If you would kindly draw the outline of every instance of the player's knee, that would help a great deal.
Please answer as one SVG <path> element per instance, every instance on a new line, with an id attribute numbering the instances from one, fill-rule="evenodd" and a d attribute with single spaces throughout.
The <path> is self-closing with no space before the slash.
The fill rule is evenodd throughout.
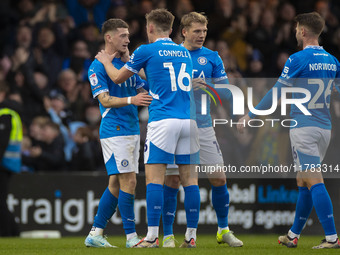
<path id="1" fill-rule="evenodd" d="M 212 186 L 218 187 L 220 186 L 224 186 L 226 183 L 226 179 L 225 177 L 221 177 L 219 178 L 215 178 L 209 179 L 210 182 Z"/>
<path id="2" fill-rule="evenodd" d="M 119 187 L 119 185 L 113 186 L 115 185 L 108 185 L 108 188 L 111 194 L 118 198 L 119 194 L 120 185 Z"/>
<path id="3" fill-rule="evenodd" d="M 165 185 L 172 188 L 177 189 L 179 188 L 180 184 L 180 179 L 179 175 L 168 175 L 170 176 L 166 176 L 165 181 Z"/>
<path id="4" fill-rule="evenodd" d="M 136 186 L 137 182 L 136 177 L 135 175 L 131 175 L 130 176 L 126 176 L 127 178 L 122 179 L 124 180 L 120 180 L 120 185 L 123 187 L 124 186 L 130 190 L 134 190 Z"/>
<path id="5" fill-rule="evenodd" d="M 305 185 L 305 183 L 302 178 L 298 177 L 296 179 L 297 186 L 302 187 L 306 186 Z"/>

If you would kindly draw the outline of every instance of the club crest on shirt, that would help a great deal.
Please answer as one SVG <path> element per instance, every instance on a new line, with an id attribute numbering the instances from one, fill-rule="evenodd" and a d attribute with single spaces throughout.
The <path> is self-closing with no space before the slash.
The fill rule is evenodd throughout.
<path id="1" fill-rule="evenodd" d="M 129 164 L 128 160 L 125 159 L 121 161 L 121 165 L 124 167 L 127 167 Z"/>
<path id="2" fill-rule="evenodd" d="M 98 80 L 96 74 L 94 73 L 90 75 L 89 78 L 90 82 L 92 86 L 96 86 L 98 84 Z"/>
<path id="3" fill-rule="evenodd" d="M 197 60 L 200 65 L 206 65 L 207 63 L 207 59 L 204 57 L 199 57 Z"/>

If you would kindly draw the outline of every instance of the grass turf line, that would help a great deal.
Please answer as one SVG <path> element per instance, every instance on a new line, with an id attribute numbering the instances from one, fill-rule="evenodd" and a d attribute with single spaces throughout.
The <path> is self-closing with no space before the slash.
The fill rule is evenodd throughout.
<path id="1" fill-rule="evenodd" d="M 278 235 L 237 235 L 244 243 L 244 247 L 240 248 L 231 248 L 226 244 L 218 245 L 214 235 L 198 235 L 197 248 L 195 249 L 164 248 L 156 249 L 125 249 L 125 237 L 121 236 L 112 236 L 107 239 L 112 244 L 122 248 L 117 249 L 111 248 L 86 248 L 84 244 L 85 237 L 66 237 L 59 239 L 31 239 L 9 238 L 0 238 L 0 254 L 12 255 L 40 255 L 45 254 L 50 255 L 83 255 L 92 254 L 99 255 L 104 254 L 135 255 L 154 255 L 171 254 L 176 253 L 176 255 L 189 254 L 199 255 L 252 254 L 257 255 L 276 254 L 287 254 L 291 255 L 296 254 L 339 254 L 339 249 L 325 250 L 312 250 L 311 247 L 320 243 L 322 236 L 302 236 L 299 241 L 297 248 L 289 249 L 278 244 L 277 239 Z M 178 234 L 176 237 L 178 241 L 176 245 L 178 248 L 184 237 Z"/>

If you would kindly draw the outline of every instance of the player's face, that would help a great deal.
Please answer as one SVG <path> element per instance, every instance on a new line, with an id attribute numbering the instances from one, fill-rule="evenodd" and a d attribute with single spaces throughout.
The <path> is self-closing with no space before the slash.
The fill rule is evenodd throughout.
<path id="1" fill-rule="evenodd" d="M 303 44 L 302 35 L 302 30 L 300 26 L 298 25 L 300 24 L 297 24 L 296 29 L 296 36 L 297 44 L 299 48 L 302 48 Z"/>
<path id="2" fill-rule="evenodd" d="M 190 27 L 186 28 L 184 28 L 182 32 L 185 39 L 185 43 L 189 50 L 192 50 L 197 49 L 202 47 L 206 38 L 207 34 L 207 25 L 205 24 L 199 23 L 193 22 Z"/>
<path id="3" fill-rule="evenodd" d="M 114 49 L 119 52 L 124 53 L 127 51 L 128 51 L 128 45 L 130 41 L 129 38 L 129 32 L 127 28 L 118 28 L 117 30 L 110 33 L 110 34 L 112 38 L 111 42 Z"/>

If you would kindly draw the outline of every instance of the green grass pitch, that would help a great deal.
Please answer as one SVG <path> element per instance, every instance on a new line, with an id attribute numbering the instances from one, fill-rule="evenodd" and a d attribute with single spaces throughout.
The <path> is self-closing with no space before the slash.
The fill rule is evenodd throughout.
<path id="1" fill-rule="evenodd" d="M 59 239 L 31 239 L 9 238 L 0 238 L 0 254 L 13 255 L 38 255 L 42 254 L 53 255 L 68 255 L 79 254 L 83 255 L 92 254 L 99 255 L 103 254 L 136 255 L 144 254 L 151 255 L 167 254 L 176 255 L 186 254 L 203 255 L 250 254 L 259 254 L 263 255 L 268 254 L 287 254 L 291 255 L 296 254 L 339 254 L 339 249 L 329 250 L 312 250 L 311 247 L 320 243 L 322 236 L 302 236 L 299 241 L 298 247 L 294 249 L 289 249 L 278 244 L 277 239 L 277 235 L 237 235 L 244 243 L 244 247 L 240 248 L 232 248 L 226 245 L 217 245 L 214 235 L 198 235 L 197 249 L 181 249 L 177 248 L 173 249 L 169 248 L 149 249 L 125 249 L 125 237 L 119 236 L 112 236 L 107 239 L 110 243 L 122 248 L 115 249 L 111 248 L 85 248 L 84 243 L 85 237 L 66 237 Z M 177 235 L 178 245 L 184 237 Z"/>

